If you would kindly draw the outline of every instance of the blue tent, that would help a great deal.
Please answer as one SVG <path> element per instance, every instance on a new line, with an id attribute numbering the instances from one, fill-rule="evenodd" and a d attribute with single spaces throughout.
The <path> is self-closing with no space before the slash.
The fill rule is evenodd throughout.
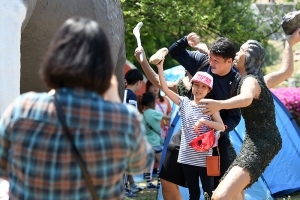
<path id="1" fill-rule="evenodd" d="M 248 199 L 258 199 L 253 197 L 254 195 L 261 198 L 269 194 L 274 197 L 278 197 L 287 195 L 300 190 L 300 172 L 299 168 L 300 164 L 300 153 L 299 149 L 300 145 L 300 131 L 295 121 L 289 112 L 278 98 L 274 94 L 273 97 L 275 105 L 276 115 L 276 123 L 278 127 L 283 141 L 282 148 L 280 151 L 272 161 L 260 178 L 261 179 L 250 188 L 246 191 L 247 195 L 252 196 Z M 230 137 L 233 144 L 237 152 L 239 152 L 245 133 L 245 126 L 243 118 L 238 126 L 230 133 Z"/>
<path id="2" fill-rule="evenodd" d="M 245 195 L 246 199 L 273 199 L 273 197 L 278 197 L 290 194 L 297 191 L 300 191 L 300 172 L 299 168 L 300 164 L 300 131 L 294 120 L 289 112 L 276 96 L 273 95 L 276 111 L 276 122 L 282 137 L 283 143 L 281 151 L 276 156 L 259 179 L 253 186 L 245 191 Z M 242 119 L 238 126 L 234 130 L 230 132 L 230 137 L 237 153 L 239 153 L 245 133 L 245 127 L 244 120 Z M 174 108 L 172 124 L 171 128 L 165 143 L 166 147 L 170 140 L 171 136 L 179 130 L 181 122 L 177 110 L 177 106 L 173 106 Z M 180 187 L 182 198 L 187 200 L 189 197 L 187 188 Z M 161 188 L 158 195 L 158 199 L 162 200 Z M 162 160 L 164 159 L 166 148 L 164 148 L 162 155 Z"/>

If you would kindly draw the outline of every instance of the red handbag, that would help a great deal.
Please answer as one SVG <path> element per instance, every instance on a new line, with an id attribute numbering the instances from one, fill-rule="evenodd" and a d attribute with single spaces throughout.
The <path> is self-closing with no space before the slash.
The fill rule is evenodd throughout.
<path id="1" fill-rule="evenodd" d="M 212 129 L 209 131 L 199 135 L 190 142 L 189 145 L 193 148 L 198 151 L 203 152 L 207 151 L 212 148 L 215 142 L 215 139 L 214 130 Z"/>

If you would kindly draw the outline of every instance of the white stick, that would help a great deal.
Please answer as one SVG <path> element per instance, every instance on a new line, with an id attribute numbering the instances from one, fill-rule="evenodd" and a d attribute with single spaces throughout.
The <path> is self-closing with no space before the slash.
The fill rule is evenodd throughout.
<path id="1" fill-rule="evenodd" d="M 143 25 L 142 21 L 141 23 L 140 21 L 133 30 L 133 34 L 135 35 L 137 42 L 138 47 L 141 47 L 140 31 L 140 29 Z M 141 53 L 140 55 L 140 59 L 141 63 L 143 61 L 143 57 Z"/>

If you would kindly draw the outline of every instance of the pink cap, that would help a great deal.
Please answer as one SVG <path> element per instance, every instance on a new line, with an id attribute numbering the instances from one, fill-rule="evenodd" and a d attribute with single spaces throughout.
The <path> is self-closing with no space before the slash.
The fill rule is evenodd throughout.
<path id="1" fill-rule="evenodd" d="M 200 82 L 205 84 L 212 89 L 213 85 L 213 77 L 209 74 L 206 72 L 197 72 L 193 77 L 191 80 L 191 82 Z"/>

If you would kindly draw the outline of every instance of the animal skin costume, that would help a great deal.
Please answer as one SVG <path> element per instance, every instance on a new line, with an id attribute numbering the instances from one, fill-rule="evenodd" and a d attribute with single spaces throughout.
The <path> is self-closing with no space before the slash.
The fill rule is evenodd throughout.
<path id="1" fill-rule="evenodd" d="M 270 91 L 267 87 L 263 79 L 258 76 L 252 75 L 248 75 L 242 79 L 238 88 L 238 93 L 240 93 L 241 86 L 246 77 L 251 76 L 257 80 L 261 88 L 261 92 L 259 98 L 257 99 L 254 98 L 251 105 L 245 108 L 241 108 L 241 112 L 243 117 L 245 121 L 246 133 L 244 141 L 240 152 L 236 158 L 223 177 L 224 178 L 231 168 L 236 165 L 241 167 L 247 170 L 250 174 L 251 178 L 250 183 L 246 187 L 246 188 L 250 187 L 253 183 L 257 181 L 260 176 L 264 171 L 271 161 L 279 151 L 282 146 L 282 140 L 278 129 L 276 125 L 275 112 L 275 108 L 272 96 Z"/>

